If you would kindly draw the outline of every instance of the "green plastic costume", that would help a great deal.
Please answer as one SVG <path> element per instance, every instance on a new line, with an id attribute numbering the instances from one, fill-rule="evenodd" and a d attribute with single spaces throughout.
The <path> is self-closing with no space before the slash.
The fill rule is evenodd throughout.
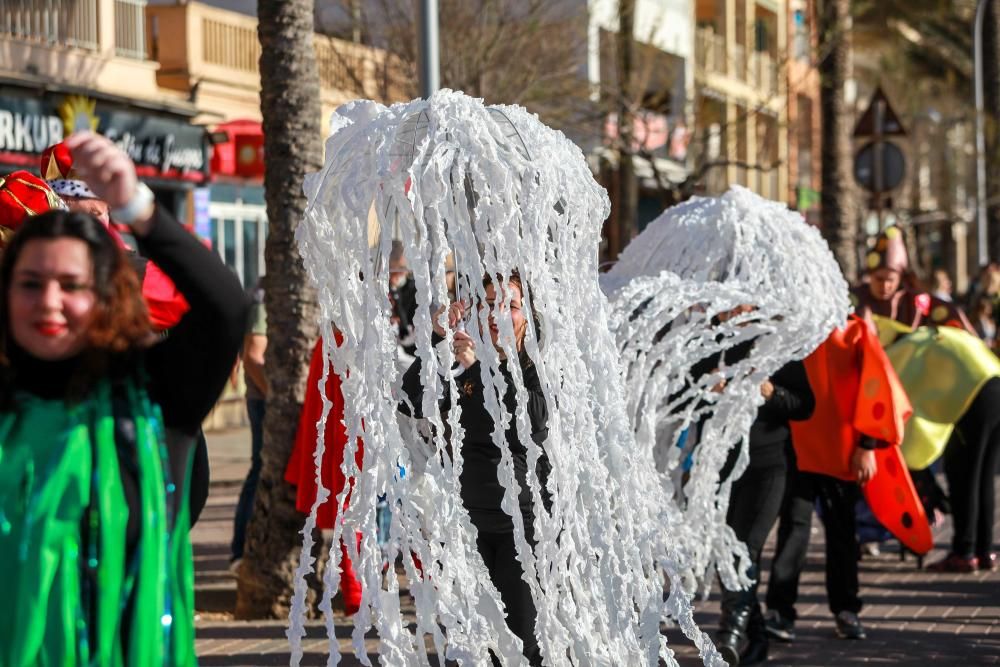
<path id="1" fill-rule="evenodd" d="M 129 512 L 120 475 L 111 384 L 106 380 L 83 402 L 76 404 L 21 395 L 17 413 L 0 413 L 0 570 L 5 580 L 0 615 L 0 663 L 6 667 L 71 665 L 124 666 L 194 665 L 193 577 L 186 489 L 176 489 L 170 480 L 160 411 L 133 382 L 121 385 L 114 391 L 134 419 L 136 451 L 130 454 L 137 467 L 140 536 L 131 554 L 126 554 L 126 529 Z M 176 493 L 181 493 L 177 517 L 171 511 Z"/>
<path id="2" fill-rule="evenodd" d="M 901 448 L 908 468 L 922 471 L 942 454 L 956 424 L 963 416 L 983 386 L 990 378 L 1000 376 L 1000 360 L 980 339 L 955 327 L 919 327 L 911 332 L 905 325 L 875 316 L 882 342 L 893 341 L 886 348 L 886 352 L 913 406 L 913 414 L 907 425 Z"/>

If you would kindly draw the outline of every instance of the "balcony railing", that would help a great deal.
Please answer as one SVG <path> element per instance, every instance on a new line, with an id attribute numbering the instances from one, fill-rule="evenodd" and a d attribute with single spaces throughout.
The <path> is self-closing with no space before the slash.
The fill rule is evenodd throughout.
<path id="1" fill-rule="evenodd" d="M 708 72 L 726 74 L 726 53 L 724 37 L 716 34 L 711 28 L 698 28 L 696 35 L 696 62 Z"/>
<path id="2" fill-rule="evenodd" d="M 146 45 L 145 28 L 146 24 L 145 15 L 146 0 L 114 0 L 115 52 L 117 56 L 139 59 L 146 59 Z"/>
<path id="3" fill-rule="evenodd" d="M 776 95 L 779 91 L 779 68 L 772 57 L 767 52 L 750 51 L 749 56 L 745 46 L 736 44 L 727 49 L 724 37 L 719 35 L 711 28 L 699 28 L 696 33 L 695 44 L 695 57 L 697 67 L 704 72 L 726 76 L 747 83 L 765 95 Z"/>
<path id="4" fill-rule="evenodd" d="M 0 35 L 6 35 L 20 39 L 52 45 L 62 45 L 90 50 L 98 50 L 98 0 L 20 0 L 12 2 L 5 0 L 0 3 Z"/>
<path id="5" fill-rule="evenodd" d="M 257 73 L 259 68 L 260 46 L 256 29 L 205 17 L 202 20 L 202 50 L 204 61 L 210 64 L 226 67 L 249 73 Z"/>

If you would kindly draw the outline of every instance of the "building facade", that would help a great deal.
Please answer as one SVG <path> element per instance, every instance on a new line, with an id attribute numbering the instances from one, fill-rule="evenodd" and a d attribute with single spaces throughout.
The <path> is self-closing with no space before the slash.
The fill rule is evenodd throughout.
<path id="1" fill-rule="evenodd" d="M 697 0 L 695 4 L 695 116 L 697 123 L 692 151 L 698 168 L 705 171 L 705 191 L 715 194 L 725 190 L 731 184 L 740 184 L 770 199 L 786 202 L 790 192 L 788 163 L 789 143 L 787 60 L 788 55 L 789 0 Z"/>

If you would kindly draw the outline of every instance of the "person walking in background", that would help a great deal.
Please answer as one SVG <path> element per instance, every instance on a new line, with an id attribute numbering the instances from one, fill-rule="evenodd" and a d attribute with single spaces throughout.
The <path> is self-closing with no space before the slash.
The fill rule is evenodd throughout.
<path id="1" fill-rule="evenodd" d="M 266 313 L 263 300 L 262 278 L 254 289 L 249 327 L 244 337 L 242 356 L 246 389 L 246 405 L 251 434 L 251 465 L 242 487 L 236 510 L 231 548 L 231 571 L 237 571 L 243 555 L 246 531 L 252 512 L 255 493 L 262 466 L 263 424 L 265 414 L 268 385 L 264 367 L 264 358 L 268 343 Z"/>
<path id="2" fill-rule="evenodd" d="M 949 302 L 953 302 L 953 284 L 947 271 L 943 269 L 935 269 L 932 274 L 931 289 L 931 295 L 942 301 Z"/>
<path id="3" fill-rule="evenodd" d="M 997 344 L 997 326 L 994 317 L 994 307 L 993 302 L 988 296 L 984 294 L 977 299 L 974 303 L 972 311 L 972 324 L 977 334 L 987 345 L 991 349 L 996 350 Z"/>

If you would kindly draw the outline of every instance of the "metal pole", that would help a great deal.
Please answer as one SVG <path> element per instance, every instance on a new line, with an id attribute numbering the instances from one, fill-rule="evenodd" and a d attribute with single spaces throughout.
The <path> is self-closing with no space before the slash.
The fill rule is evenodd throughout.
<path id="1" fill-rule="evenodd" d="M 428 98 L 440 88 L 439 26 L 438 5 L 437 0 L 417 0 L 418 6 L 418 40 L 419 62 L 420 93 L 423 98 Z"/>
<path id="2" fill-rule="evenodd" d="M 982 36 L 984 15 L 988 0 L 979 0 L 975 17 L 974 32 L 974 63 L 975 85 L 976 127 L 976 144 L 977 158 L 976 162 L 977 180 L 977 239 L 979 267 L 985 267 L 989 261 L 987 226 L 985 144 L 984 121 L 983 65 L 982 60 Z"/>

